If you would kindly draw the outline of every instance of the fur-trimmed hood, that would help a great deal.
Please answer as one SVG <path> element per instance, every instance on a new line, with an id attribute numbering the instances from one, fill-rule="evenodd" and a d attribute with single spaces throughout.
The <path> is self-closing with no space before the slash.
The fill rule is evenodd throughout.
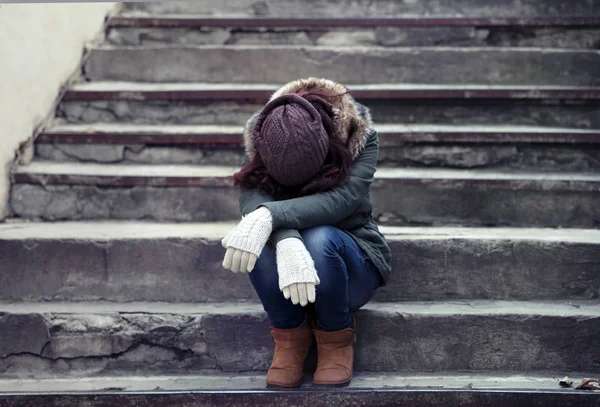
<path id="1" fill-rule="evenodd" d="M 288 83 L 275 92 L 270 99 L 270 101 L 285 94 L 305 92 L 319 88 L 324 88 L 343 95 L 333 106 L 333 110 L 335 115 L 334 120 L 337 127 L 338 134 L 340 134 L 350 151 L 354 160 L 358 156 L 364 147 L 372 124 L 371 116 L 368 109 L 364 106 L 357 103 L 344 86 L 331 80 L 313 77 L 306 79 L 302 79 Z M 254 156 L 255 150 L 253 142 L 252 135 L 255 124 L 260 113 L 260 111 L 256 113 L 247 121 L 244 132 L 244 140 L 246 152 L 251 161 Z"/>

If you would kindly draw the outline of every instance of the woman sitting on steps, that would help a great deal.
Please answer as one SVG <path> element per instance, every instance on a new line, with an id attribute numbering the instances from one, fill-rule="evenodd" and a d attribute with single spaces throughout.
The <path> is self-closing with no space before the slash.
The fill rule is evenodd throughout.
<path id="1" fill-rule="evenodd" d="M 329 80 L 310 78 L 289 83 L 278 90 L 264 108 L 251 117 L 247 124 L 244 139 L 249 163 L 234 176 L 236 185 L 241 186 L 240 205 L 243 219 L 223 240 L 223 246 L 227 249 L 223 266 L 235 272 L 247 272 L 268 316 L 275 345 L 275 354 L 266 378 L 268 386 L 297 387 L 303 382 L 303 365 L 315 335 L 317 341 L 318 363 L 314 378 L 314 385 L 348 385 L 353 373 L 355 322 L 351 314 L 369 301 L 379 286 L 385 284 L 391 271 L 391 257 L 389 247 L 372 216 L 370 193 L 379 153 L 378 134 L 373 130 L 368 109 L 354 101 L 344 86 Z"/>

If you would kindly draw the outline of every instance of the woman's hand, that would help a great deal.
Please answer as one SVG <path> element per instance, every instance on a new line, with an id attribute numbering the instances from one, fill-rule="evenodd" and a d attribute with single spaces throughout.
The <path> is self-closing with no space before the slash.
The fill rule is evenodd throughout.
<path id="1" fill-rule="evenodd" d="M 286 299 L 291 299 L 293 304 L 307 305 L 309 302 L 314 303 L 316 295 L 315 288 L 320 282 L 315 268 L 313 259 L 301 240 L 293 237 L 284 239 L 278 242 L 276 246 L 276 255 L 277 269 L 279 277 L 279 287 Z"/>
<path id="2" fill-rule="evenodd" d="M 234 272 L 251 272 L 254 268 L 255 264 L 272 232 L 273 224 L 271 213 L 266 207 L 260 207 L 243 218 L 240 222 L 222 241 L 222 245 L 227 249 L 223 263 L 223 267 Z"/>

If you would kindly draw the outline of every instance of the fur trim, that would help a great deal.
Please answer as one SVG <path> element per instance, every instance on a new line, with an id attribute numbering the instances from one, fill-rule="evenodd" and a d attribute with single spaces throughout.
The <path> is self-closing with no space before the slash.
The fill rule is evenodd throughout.
<path id="1" fill-rule="evenodd" d="M 354 159 L 360 154 L 366 143 L 372 123 L 371 115 L 366 107 L 357 103 L 354 99 L 348 92 L 347 88 L 340 84 L 327 79 L 312 77 L 291 82 L 283 86 L 272 95 L 270 101 L 285 94 L 309 91 L 316 88 L 324 88 L 332 90 L 343 95 L 333 107 L 334 114 L 336 115 L 335 120 L 338 132 L 349 149 Z M 260 112 L 257 112 L 247 121 L 244 132 L 244 138 L 246 153 L 251 160 L 254 156 L 255 151 L 252 139 L 252 131 Z"/>

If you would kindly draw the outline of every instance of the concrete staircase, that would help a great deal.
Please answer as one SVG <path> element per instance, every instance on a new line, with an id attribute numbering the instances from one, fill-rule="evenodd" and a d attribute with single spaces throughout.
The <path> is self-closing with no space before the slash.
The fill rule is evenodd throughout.
<path id="1" fill-rule="evenodd" d="M 521 406 L 589 406 L 600 403 L 600 393 L 559 388 L 557 378 L 600 376 L 600 51 L 600 8 L 595 1 L 491 2 L 480 0 L 403 2 L 388 0 L 206 1 L 124 4 L 121 13 L 109 20 L 105 43 L 90 45 L 82 66 L 82 79 L 65 92 L 54 121 L 36 140 L 34 162 L 13 169 L 12 218 L 0 226 L 0 406 L 250 406 L 310 405 Z M 264 377 L 273 348 L 265 315 L 246 277 L 223 270 L 220 239 L 239 217 L 237 195 L 229 177 L 240 165 L 243 151 L 240 131 L 246 119 L 284 82 L 306 76 L 325 76 L 348 85 L 357 99 L 371 108 L 381 139 L 380 165 L 372 192 L 375 214 L 394 251 L 393 278 L 357 316 L 356 377 L 348 390 L 317 390 L 308 385 L 297 391 L 265 392 Z"/>

